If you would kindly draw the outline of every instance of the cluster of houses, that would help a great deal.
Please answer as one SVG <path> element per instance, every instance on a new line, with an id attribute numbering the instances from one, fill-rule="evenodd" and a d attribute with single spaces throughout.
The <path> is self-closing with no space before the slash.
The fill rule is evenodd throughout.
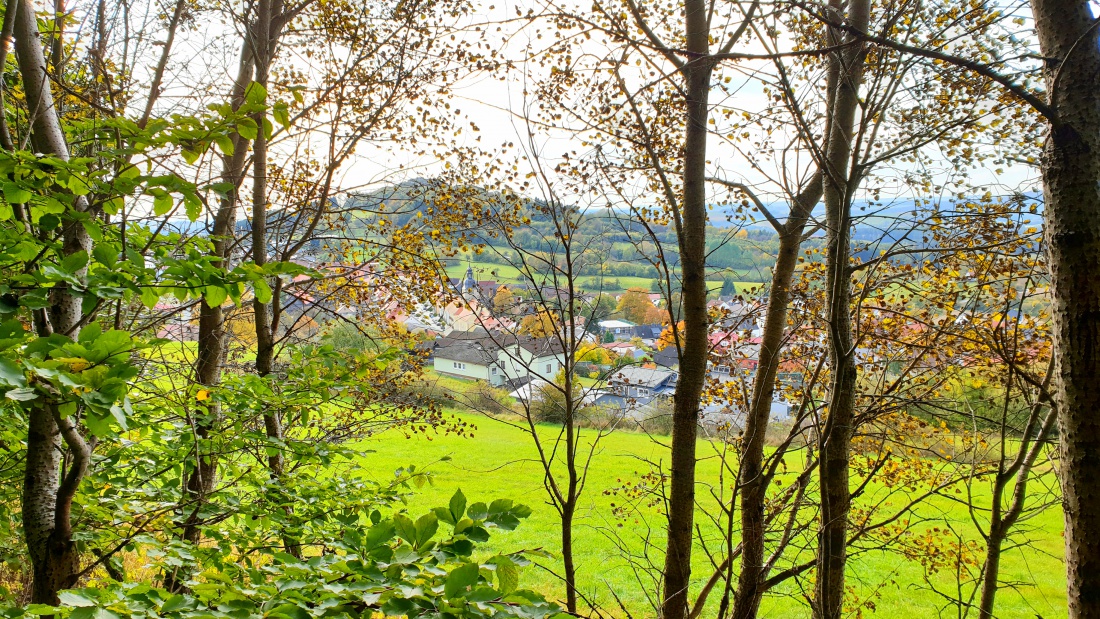
<path id="1" fill-rule="evenodd" d="M 492 306 L 501 285 L 494 281 L 478 281 L 469 267 L 463 278 L 450 281 L 454 294 L 444 302 L 410 302 L 411 295 L 400 295 L 400 278 L 390 278 L 387 286 L 360 286 L 363 299 L 346 293 L 331 298 L 310 279 L 300 275 L 283 288 L 285 324 L 294 324 L 304 316 L 324 323 L 327 314 L 350 320 L 362 320 L 359 307 L 376 307 L 392 323 L 401 325 L 410 333 L 422 334 L 424 342 L 418 347 L 427 354 L 438 374 L 480 381 L 508 391 L 512 397 L 525 401 L 538 396 L 537 386 L 555 381 L 567 364 L 560 337 L 536 337 L 523 333 L 520 323 L 525 315 L 538 310 L 532 302 L 506 312 Z M 615 408 L 641 419 L 661 400 L 673 396 L 679 375 L 679 362 L 675 347 L 659 345 L 665 324 L 637 324 L 621 319 L 594 320 L 588 325 L 578 316 L 577 332 L 583 340 L 606 349 L 617 362 L 614 366 L 597 366 L 604 379 L 600 387 L 586 390 L 586 403 Z M 754 332 L 760 309 L 728 300 L 712 302 L 712 309 L 723 317 L 718 330 L 711 334 L 712 363 L 710 377 L 719 381 L 743 379 L 755 371 L 759 355 L 759 339 Z M 194 317 L 165 306 L 160 336 L 187 342 L 197 336 Z M 369 266 L 326 265 L 335 277 L 363 282 L 378 282 Z M 737 413 L 711 406 L 702 412 L 710 418 Z M 539 296 L 555 298 L 555 290 L 538 290 Z"/>
<path id="2" fill-rule="evenodd" d="M 481 301 L 493 283 L 476 281 L 469 270 L 466 278 L 453 284 L 464 299 L 452 310 L 450 305 L 441 309 L 449 318 L 440 321 L 445 332 L 422 344 L 421 348 L 427 352 L 436 372 L 453 377 L 483 381 L 494 387 L 505 389 L 511 397 L 524 402 L 540 396 L 540 387 L 556 380 L 565 366 L 565 354 L 560 337 L 533 337 L 516 333 L 515 326 Z M 679 359 L 674 346 L 660 346 L 659 341 L 666 327 L 662 325 L 637 325 L 623 319 L 597 320 L 592 328 L 579 330 L 584 340 L 607 349 L 619 362 L 615 367 L 601 366 L 604 380 L 596 387 L 585 390 L 584 404 L 608 407 L 640 421 L 653 414 L 661 400 L 673 397 L 679 376 Z M 760 340 L 757 324 L 761 308 L 728 301 L 714 301 L 712 307 L 721 318 L 719 328 L 710 335 L 712 358 L 709 374 L 714 381 L 745 380 L 755 372 L 759 357 Z M 706 405 L 701 413 L 710 422 L 739 424 L 745 413 L 718 405 Z M 772 407 L 772 420 L 783 421 L 789 417 L 789 406 L 777 400 Z"/>

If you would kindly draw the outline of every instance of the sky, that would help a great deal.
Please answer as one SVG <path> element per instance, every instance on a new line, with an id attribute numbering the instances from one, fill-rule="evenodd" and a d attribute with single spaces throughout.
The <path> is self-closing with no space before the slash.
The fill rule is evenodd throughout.
<path id="1" fill-rule="evenodd" d="M 462 110 L 466 121 L 480 128 L 477 132 L 466 130 L 457 140 L 458 145 L 497 145 L 511 143 L 530 148 L 522 115 L 526 106 L 531 103 L 524 95 L 525 82 L 541 77 L 540 70 L 532 63 L 521 63 L 502 80 L 485 74 L 467 78 L 454 89 L 454 105 Z M 197 102 L 216 101 L 222 99 L 236 69 L 237 36 L 232 25 L 224 20 L 209 20 L 194 24 L 176 42 L 179 60 L 170 67 L 168 83 L 174 86 L 164 94 L 166 105 L 194 106 Z M 408 153 L 373 147 L 365 143 L 340 173 L 339 184 L 344 189 L 364 188 L 414 177 L 429 177 L 439 174 L 446 165 L 444 161 L 414 157 Z M 708 174 L 762 186 L 766 198 L 783 199 L 777 191 L 769 191 L 765 174 L 755 171 L 718 136 L 712 136 L 707 148 L 711 157 Z M 731 95 L 716 86 L 711 100 L 755 113 L 765 111 L 771 104 L 760 83 L 753 78 L 754 71 L 766 69 L 767 63 L 741 63 L 740 79 L 726 88 L 736 93 Z M 1035 169 L 1010 163 L 999 175 L 989 168 L 972 171 L 971 180 L 975 185 L 987 185 L 995 195 L 1019 189 L 1034 190 L 1038 186 Z M 503 32 L 492 32 L 493 36 L 509 40 L 500 49 L 511 57 L 521 58 L 525 50 L 544 45 L 533 27 L 520 28 L 512 21 Z M 500 21 L 533 7 L 532 1 L 476 0 L 478 8 L 470 20 Z M 533 144 L 547 161 L 555 162 L 563 152 L 579 148 L 573 135 L 559 133 L 540 133 Z M 151 35 L 141 43 L 151 51 L 144 57 L 152 59 L 159 48 L 149 40 L 157 38 Z M 759 53 L 765 50 L 754 42 L 742 47 L 745 51 Z M 138 73 L 149 70 L 152 60 L 136 67 Z M 587 51 L 602 53 L 594 38 Z M 395 163 L 405 164 L 404 172 L 394 174 Z M 764 173 L 779 175 L 780 169 L 774 165 Z M 902 175 L 908 170 L 902 165 L 890 173 Z"/>

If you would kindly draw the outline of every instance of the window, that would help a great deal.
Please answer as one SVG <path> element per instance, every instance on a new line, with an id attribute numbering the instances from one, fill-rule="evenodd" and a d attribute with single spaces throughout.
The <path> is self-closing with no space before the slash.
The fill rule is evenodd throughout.
<path id="1" fill-rule="evenodd" d="M 454 366 L 455 369 L 459 369 L 462 370 L 466 369 L 466 364 L 461 362 L 453 362 Z"/>
<path id="2" fill-rule="evenodd" d="M 648 397 L 650 394 L 650 389 L 646 388 L 639 388 L 638 391 L 638 395 L 642 397 Z"/>
<path id="3" fill-rule="evenodd" d="M 546 373 L 550 374 L 553 370 L 553 363 L 547 363 L 546 366 Z"/>
<path id="4" fill-rule="evenodd" d="M 492 375 L 496 375 L 497 373 L 497 367 L 495 366 L 494 365 L 491 369 L 491 373 Z"/>

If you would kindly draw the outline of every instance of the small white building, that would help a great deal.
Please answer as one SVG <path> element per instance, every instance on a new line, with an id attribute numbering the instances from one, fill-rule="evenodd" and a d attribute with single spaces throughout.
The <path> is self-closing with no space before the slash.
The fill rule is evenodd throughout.
<path id="1" fill-rule="evenodd" d="M 601 333 L 611 332 L 616 340 L 626 340 L 632 338 L 634 335 L 635 324 L 630 322 L 618 320 L 604 320 L 597 323 Z"/>
<path id="2" fill-rule="evenodd" d="M 495 387 L 509 381 L 528 380 L 540 380 L 551 382 L 564 367 L 565 359 L 563 348 L 557 338 L 536 338 L 506 334 L 491 334 L 482 332 L 479 337 L 459 338 L 444 338 L 438 341 L 433 351 L 435 371 L 462 378 L 485 380 Z"/>

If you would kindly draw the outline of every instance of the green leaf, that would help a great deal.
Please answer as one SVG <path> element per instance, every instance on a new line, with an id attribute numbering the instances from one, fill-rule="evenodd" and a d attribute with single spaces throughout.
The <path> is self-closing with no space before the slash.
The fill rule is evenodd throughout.
<path id="1" fill-rule="evenodd" d="M 61 262 L 60 267 L 65 273 L 75 274 L 88 265 L 88 253 L 82 250 L 65 256 Z"/>
<path id="2" fill-rule="evenodd" d="M 25 262 L 32 260 L 38 255 L 42 248 L 39 244 L 29 240 L 22 240 L 12 248 L 8 250 L 13 259 Z"/>
<path id="3" fill-rule="evenodd" d="M 448 508 L 438 507 L 432 509 L 433 512 L 437 517 L 439 521 L 444 522 L 451 525 L 457 525 L 453 518 Z"/>
<path id="4" fill-rule="evenodd" d="M 227 290 L 223 287 L 210 285 L 205 288 L 205 298 L 208 306 L 214 308 L 219 307 L 224 303 L 227 298 L 228 294 Z"/>
<path id="5" fill-rule="evenodd" d="M 236 125 L 237 133 L 243 138 L 250 140 L 255 139 L 258 134 L 258 125 L 253 119 L 245 117 L 238 120 Z"/>
<path id="6" fill-rule="evenodd" d="M 65 606 L 78 607 L 86 607 L 96 605 L 96 601 L 87 597 L 76 591 L 62 591 L 59 595 L 60 602 Z"/>
<path id="7" fill-rule="evenodd" d="M 97 411 L 89 409 L 87 414 L 84 418 L 84 422 L 90 432 L 95 436 L 101 438 L 111 435 L 110 423 L 111 417 L 100 415 Z"/>
<path id="8" fill-rule="evenodd" d="M 82 343 L 89 343 L 93 342 L 103 334 L 102 328 L 97 322 L 93 322 L 82 329 L 77 337 L 78 341 Z"/>
<path id="9" fill-rule="evenodd" d="M 201 214 L 202 204 L 201 200 L 197 196 L 192 193 L 186 193 L 183 197 L 186 215 L 190 221 L 195 222 Z"/>
<path id="10" fill-rule="evenodd" d="M 159 291 L 152 287 L 145 287 L 141 289 L 141 301 L 147 308 L 151 309 L 156 306 L 160 299 Z"/>
<path id="11" fill-rule="evenodd" d="M 12 204 L 23 204 L 29 202 L 32 197 L 32 193 L 13 182 L 9 181 L 4 183 L 3 188 L 4 197 L 6 201 Z"/>
<path id="12" fill-rule="evenodd" d="M 124 200 L 121 196 L 117 196 L 103 202 L 103 210 L 107 213 L 113 215 L 117 214 L 125 204 Z"/>
<path id="13" fill-rule="evenodd" d="M 163 604 L 160 609 L 161 614 L 175 611 L 182 609 L 186 606 L 186 598 L 181 595 L 177 594 L 169 597 Z"/>
<path id="14" fill-rule="evenodd" d="M 111 405 L 110 410 L 111 415 L 120 428 L 125 431 L 128 430 L 128 423 L 123 408 L 117 405 Z"/>
<path id="15" fill-rule="evenodd" d="M 498 587 L 501 593 L 508 594 L 517 589 L 519 580 L 518 573 L 518 567 L 510 557 L 504 556 L 498 556 L 494 561 L 496 568 L 496 572 L 498 583 Z"/>
<path id="16" fill-rule="evenodd" d="M 66 418 L 76 414 L 77 410 L 77 403 L 74 401 L 69 401 L 58 405 L 58 412 L 62 418 Z"/>
<path id="17" fill-rule="evenodd" d="M 416 534 L 416 541 L 415 545 L 419 548 L 424 546 L 430 542 L 432 538 L 438 530 L 438 519 L 434 513 L 429 512 L 418 519 L 415 524 Z"/>
<path id="18" fill-rule="evenodd" d="M 415 544 L 417 538 L 416 527 L 412 520 L 407 516 L 403 514 L 396 514 L 393 518 L 394 527 L 398 536 L 411 544 Z"/>
<path id="19" fill-rule="evenodd" d="M 458 489 L 449 501 L 449 508 L 452 519 L 451 520 L 452 523 L 458 522 L 464 517 L 467 502 L 466 498 L 460 489 Z"/>
<path id="20" fill-rule="evenodd" d="M 484 520 L 488 514 L 488 509 L 485 503 L 481 502 L 477 502 L 469 506 L 468 513 L 469 517 L 474 520 Z"/>
<path id="21" fill-rule="evenodd" d="M 0 357 L 0 380 L 2 380 L 8 385 L 15 387 L 25 387 L 27 383 L 25 375 L 21 366 L 6 358 Z"/>
<path id="22" fill-rule="evenodd" d="M 451 571 L 448 575 L 444 588 L 444 593 L 446 598 L 455 598 L 466 592 L 467 589 L 477 583 L 479 575 L 479 566 L 475 563 L 466 563 Z"/>
<path id="23" fill-rule="evenodd" d="M 290 121 L 288 108 L 286 102 L 280 101 L 273 106 L 272 113 L 274 119 L 278 123 L 285 129 L 290 128 Z"/>
<path id="24" fill-rule="evenodd" d="M 109 268 L 113 268 L 116 265 L 118 257 L 118 252 L 116 247 L 105 244 L 99 244 L 93 250 L 93 256 L 96 260 L 98 262 Z"/>
<path id="25" fill-rule="evenodd" d="M 80 221 L 82 226 L 92 239 L 94 242 L 98 243 L 103 240 L 103 233 L 102 229 L 98 224 L 91 220 Z"/>
<path id="26" fill-rule="evenodd" d="M 235 186 L 233 183 L 225 182 L 218 182 L 210 185 L 209 188 L 213 191 L 221 195 L 226 196 L 230 194 L 235 190 Z"/>
<path id="27" fill-rule="evenodd" d="M 283 604 L 272 610 L 267 616 L 270 617 L 284 617 L 288 619 L 311 619 L 311 615 L 305 610 L 294 604 Z"/>
<path id="28" fill-rule="evenodd" d="M 261 278 L 254 281 L 254 292 L 256 300 L 264 304 L 271 302 L 273 294 L 271 289 L 267 282 Z"/>
<path id="29" fill-rule="evenodd" d="M 38 210 L 42 213 L 59 215 L 64 213 L 67 209 L 66 205 L 54 197 L 52 196 L 46 196 L 44 200 L 37 206 Z"/>
<path id="30" fill-rule="evenodd" d="M 232 156 L 234 152 L 234 145 L 233 140 L 228 136 L 223 134 L 215 136 L 215 141 L 219 149 L 227 156 Z"/>
<path id="31" fill-rule="evenodd" d="M 129 165 L 121 171 L 118 175 L 118 179 L 130 180 L 135 179 L 141 176 L 141 171 L 137 166 Z"/>
<path id="32" fill-rule="evenodd" d="M 248 85 L 245 95 L 245 98 L 247 102 L 255 104 L 262 104 L 265 102 L 267 95 L 267 91 L 264 86 L 257 82 L 253 82 Z"/>
<path id="33" fill-rule="evenodd" d="M 22 387 L 24 388 L 18 388 L 7 391 L 5 395 L 8 399 L 18 401 L 27 401 L 36 399 L 38 397 L 36 391 L 32 388 Z"/>
<path id="34" fill-rule="evenodd" d="M 185 148 L 181 150 L 181 154 L 187 164 L 192 165 L 197 162 L 201 155 L 201 151 Z"/>
<path id="35" fill-rule="evenodd" d="M 174 201 L 171 195 L 165 192 L 161 192 L 154 196 L 154 215 L 162 215 L 170 211 L 174 205 Z"/>

